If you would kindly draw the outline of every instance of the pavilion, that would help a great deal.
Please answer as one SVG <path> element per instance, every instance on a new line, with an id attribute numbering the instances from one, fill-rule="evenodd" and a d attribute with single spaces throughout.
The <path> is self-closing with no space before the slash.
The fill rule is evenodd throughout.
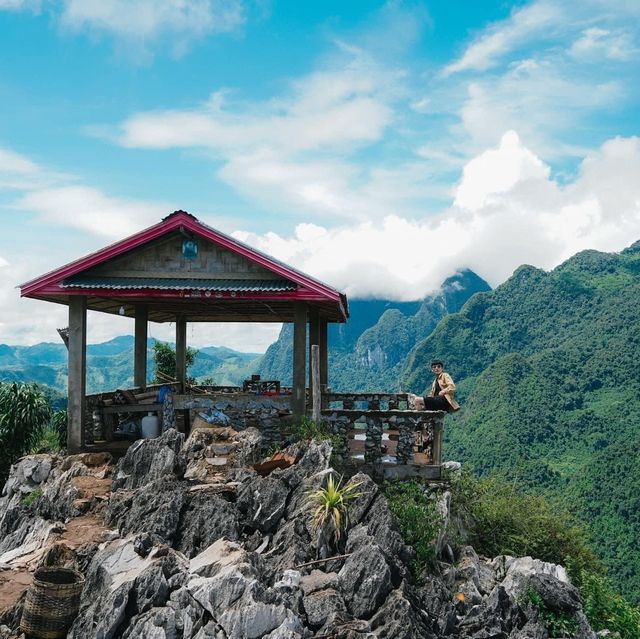
<path id="1" fill-rule="evenodd" d="M 176 322 L 176 380 L 184 386 L 186 378 L 187 323 L 195 322 L 292 322 L 294 326 L 292 412 L 299 416 L 304 414 L 306 399 L 307 344 L 319 346 L 320 384 L 326 386 L 328 381 L 327 326 L 329 322 L 346 322 L 349 315 L 346 296 L 333 288 L 243 243 L 204 224 L 188 212 L 176 211 L 151 227 L 21 285 L 21 296 L 67 305 L 69 309 L 68 372 L 68 449 L 74 452 L 84 447 L 83 419 L 85 410 L 87 310 L 131 317 L 135 319 L 134 364 L 134 385 L 143 388 L 147 385 L 147 348 L 148 322 Z"/>

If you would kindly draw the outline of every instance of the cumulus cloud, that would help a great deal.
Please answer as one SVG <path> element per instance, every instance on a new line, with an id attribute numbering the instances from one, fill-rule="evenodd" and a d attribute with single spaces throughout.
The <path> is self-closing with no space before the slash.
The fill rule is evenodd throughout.
<path id="1" fill-rule="evenodd" d="M 171 205 L 115 198 L 108 196 L 98 189 L 86 186 L 62 186 L 57 188 L 35 190 L 27 193 L 15 204 L 19 208 L 36 212 L 41 220 L 53 224 L 77 228 L 95 234 L 116 238 L 123 237 L 158 221 L 171 209 Z"/>
<path id="2" fill-rule="evenodd" d="M 632 59 L 637 53 L 637 48 L 632 34 L 624 30 L 613 31 L 597 27 L 591 27 L 583 31 L 580 36 L 572 45 L 569 52 L 574 58 L 584 58 L 588 60 L 600 61 L 603 57 L 618 61 L 624 61 Z"/>
<path id="3" fill-rule="evenodd" d="M 515 132 L 507 132 L 497 147 L 485 152 L 467 164 L 456 190 L 454 206 L 435 218 L 411 220 L 389 215 L 380 223 L 364 222 L 351 227 L 327 228 L 317 225 L 301 224 L 290 238 L 271 233 L 264 236 L 240 231 L 235 236 L 355 296 L 411 300 L 420 298 L 437 288 L 442 280 L 458 268 L 471 268 L 494 285 L 501 283 L 523 262 L 550 269 L 581 249 L 620 250 L 640 236 L 640 185 L 633 177 L 640 169 L 640 143 L 638 138 L 615 138 L 584 158 L 574 183 L 562 187 L 550 177 L 549 167 L 523 145 Z"/>

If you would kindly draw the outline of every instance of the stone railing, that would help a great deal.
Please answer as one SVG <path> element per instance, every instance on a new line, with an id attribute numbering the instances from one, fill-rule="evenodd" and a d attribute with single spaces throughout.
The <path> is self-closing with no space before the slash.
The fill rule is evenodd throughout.
<path id="1" fill-rule="evenodd" d="M 442 444 L 444 417 L 443 411 L 418 411 L 408 410 L 407 394 L 330 394 L 323 396 L 322 418 L 330 423 L 336 442 L 336 454 L 343 463 L 363 463 L 371 474 L 390 478 L 395 477 L 418 476 L 439 478 L 442 459 Z"/>

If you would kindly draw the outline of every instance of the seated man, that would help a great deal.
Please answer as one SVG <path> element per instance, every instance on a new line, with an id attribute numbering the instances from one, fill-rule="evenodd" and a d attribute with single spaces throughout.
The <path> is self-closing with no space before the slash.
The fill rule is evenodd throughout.
<path id="1" fill-rule="evenodd" d="M 439 360 L 434 360 L 431 364 L 431 369 L 435 376 L 436 376 L 432 384 L 430 394 L 424 398 L 414 395 L 409 394 L 409 406 L 415 410 L 427 410 L 434 411 L 438 410 L 452 412 L 458 411 L 460 407 L 455 398 L 455 384 L 450 375 L 443 370 L 443 363 Z"/>

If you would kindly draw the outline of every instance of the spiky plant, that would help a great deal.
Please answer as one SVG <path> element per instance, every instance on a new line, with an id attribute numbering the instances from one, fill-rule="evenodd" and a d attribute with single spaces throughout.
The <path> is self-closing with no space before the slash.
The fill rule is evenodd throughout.
<path id="1" fill-rule="evenodd" d="M 362 482 L 343 484 L 342 478 L 335 480 L 334 475 L 330 474 L 327 479 L 326 486 L 309 493 L 309 502 L 314 509 L 312 519 L 313 530 L 321 529 L 328 521 L 331 526 L 335 542 L 339 541 L 345 528 L 348 524 L 348 503 L 362 494 L 355 491 Z"/>

